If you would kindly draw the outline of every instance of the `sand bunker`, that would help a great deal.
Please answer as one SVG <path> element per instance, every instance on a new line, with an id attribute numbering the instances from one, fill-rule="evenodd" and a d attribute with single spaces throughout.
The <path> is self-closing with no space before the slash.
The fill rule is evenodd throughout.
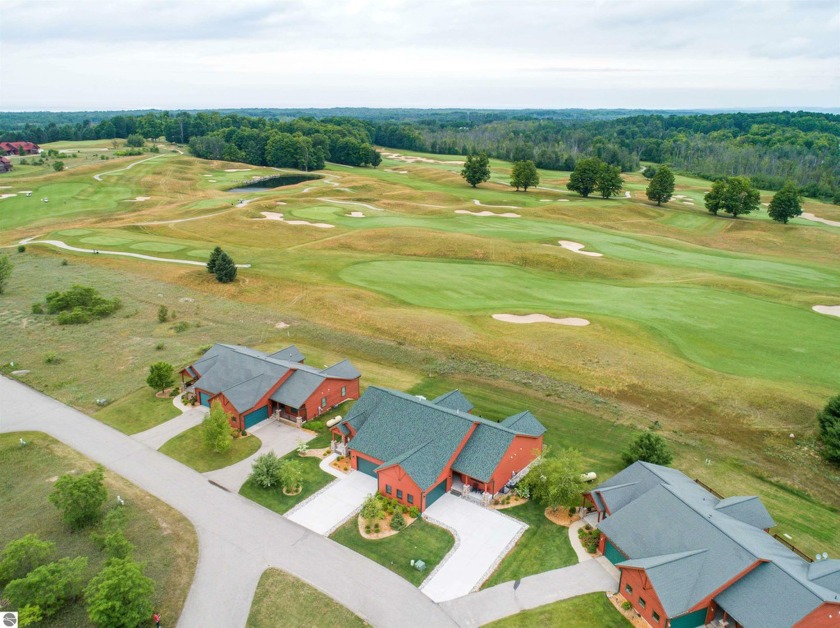
<path id="1" fill-rule="evenodd" d="M 383 209 L 366 203 L 355 201 L 348 201 L 336 199 L 332 199 L 327 197 L 319 197 L 318 200 L 336 204 L 347 205 L 361 206 L 375 211 L 384 211 Z"/>
<path id="2" fill-rule="evenodd" d="M 282 213 L 272 212 L 264 212 L 266 211 L 260 213 L 265 217 L 261 219 L 255 217 L 255 220 L 271 220 L 283 222 L 292 225 L 299 225 L 310 226 L 320 228 L 334 228 L 334 225 L 326 223 L 314 223 L 302 220 L 287 220 Z"/>
<path id="3" fill-rule="evenodd" d="M 381 151 L 381 155 L 384 157 L 409 163 L 425 163 L 440 164 L 463 165 L 464 161 L 446 160 L 439 160 L 416 156 L 408 156 L 393 152 L 389 152 Z"/>
<path id="4" fill-rule="evenodd" d="M 253 170 L 252 168 L 241 168 L 237 169 L 233 168 L 234 169 L 226 169 L 223 171 L 228 172 L 243 172 Z M 208 175 L 211 176 L 213 175 Z"/>
<path id="5" fill-rule="evenodd" d="M 561 247 L 571 251 L 578 254 L 590 256 L 595 257 L 602 257 L 603 254 L 595 252 L 586 251 L 582 250 L 586 245 L 572 241 L 560 240 L 558 242 Z"/>
<path id="6" fill-rule="evenodd" d="M 288 203 L 280 201 L 276 201 L 275 204 L 278 205 L 285 205 Z"/>
<path id="7" fill-rule="evenodd" d="M 406 170 L 401 170 L 389 169 L 385 168 L 384 171 L 392 173 L 404 174 L 408 174 L 410 172 Z"/>
<path id="8" fill-rule="evenodd" d="M 840 317 L 840 305 L 834 306 L 816 305 L 811 308 L 815 311 L 822 314 L 833 316 Z"/>
<path id="9" fill-rule="evenodd" d="M 214 183 L 218 181 L 214 179 L 213 179 L 208 179 L 208 182 L 212 182 Z"/>
<path id="10" fill-rule="evenodd" d="M 7 186 L 3 185 L 5 186 L 0 186 L 0 189 L 11 189 L 12 186 Z"/>
<path id="11" fill-rule="evenodd" d="M 152 197 L 144 196 L 139 196 L 132 199 L 126 199 L 125 202 L 140 202 L 145 201 L 150 199 Z"/>
<path id="12" fill-rule="evenodd" d="M 840 227 L 840 221 L 830 220 L 818 217 L 812 213 L 807 212 L 803 212 L 800 217 L 811 221 L 833 226 Z"/>
<path id="13" fill-rule="evenodd" d="M 465 214 L 474 216 L 485 217 L 490 217 L 488 216 L 496 217 L 515 218 L 519 218 L 521 215 L 514 213 L 510 212 L 504 213 L 497 213 L 486 211 L 475 212 L 467 210 L 455 210 L 455 214 Z"/>
<path id="14" fill-rule="evenodd" d="M 673 198 L 682 199 L 688 198 L 687 196 L 683 195 L 673 195 Z"/>
<path id="15" fill-rule="evenodd" d="M 360 218 L 364 218 L 365 214 L 362 212 L 357 211 L 353 211 L 352 213 L 346 214 L 345 215 L 349 217 Z"/>
<path id="16" fill-rule="evenodd" d="M 494 314 L 491 318 L 504 322 L 519 324 L 544 323 L 549 323 L 570 326 L 586 326 L 590 324 L 589 320 L 581 318 L 555 318 L 542 314 L 517 315 L 509 314 Z"/>
<path id="17" fill-rule="evenodd" d="M 275 324 L 275 328 L 280 329 L 284 329 L 289 327 L 289 324 L 285 322 L 281 321 Z"/>
<path id="18" fill-rule="evenodd" d="M 625 198 L 632 198 L 631 193 L 629 191 L 625 191 Z"/>
<path id="19" fill-rule="evenodd" d="M 479 206 L 495 208 L 514 209 L 520 209 L 520 207 L 514 206 L 493 205 L 485 204 L 481 203 L 478 199 L 473 199 L 473 204 Z"/>
<path id="20" fill-rule="evenodd" d="M 8 193 L 4 194 L 0 194 L 0 200 L 17 196 L 17 194 L 13 193 Z"/>

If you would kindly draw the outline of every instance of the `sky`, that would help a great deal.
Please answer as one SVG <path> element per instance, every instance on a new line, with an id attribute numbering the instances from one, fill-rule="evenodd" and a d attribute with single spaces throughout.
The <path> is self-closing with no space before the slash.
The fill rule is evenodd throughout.
<path id="1" fill-rule="evenodd" d="M 798 109 L 840 107 L 840 0 L 224 0 L 3 0 L 0 4 L 0 111 L 69 110 L 345 107 L 502 108 Z"/>

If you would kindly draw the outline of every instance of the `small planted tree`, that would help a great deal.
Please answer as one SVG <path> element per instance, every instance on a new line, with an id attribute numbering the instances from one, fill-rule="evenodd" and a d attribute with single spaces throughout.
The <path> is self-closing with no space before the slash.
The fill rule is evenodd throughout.
<path id="1" fill-rule="evenodd" d="M 829 461 L 835 463 L 840 464 L 840 393 L 834 397 L 830 398 L 826 405 L 817 415 L 820 431 L 820 435 L 823 446 L 822 454 Z"/>
<path id="2" fill-rule="evenodd" d="M 4 589 L 4 596 L 10 603 L 13 609 L 28 606 L 37 606 L 44 617 L 54 616 L 69 600 L 79 596 L 82 591 L 84 575 L 88 562 L 87 557 L 77 557 L 72 559 L 66 558 L 37 567 L 22 578 L 11 581 Z"/>
<path id="3" fill-rule="evenodd" d="M 158 311 L 157 316 L 159 323 L 165 323 L 168 319 L 169 314 L 168 309 L 165 305 L 160 305 Z"/>
<path id="4" fill-rule="evenodd" d="M 390 524 L 391 529 L 397 531 L 401 530 L 406 527 L 406 522 L 403 514 L 401 509 L 397 509 L 393 515 L 391 519 Z"/>
<path id="5" fill-rule="evenodd" d="M 672 171 L 666 166 L 661 166 L 651 178 L 651 181 L 646 190 L 646 194 L 649 200 L 656 201 L 658 206 L 671 200 L 674 191 L 675 183 L 675 179 Z M 645 169 L 645 174 L 647 173 L 649 169 Z"/>
<path id="6" fill-rule="evenodd" d="M 104 485 L 104 470 L 100 465 L 97 468 L 85 474 L 77 476 L 66 474 L 57 480 L 49 499 L 62 513 L 64 521 L 74 530 L 81 529 L 99 520 L 101 513 L 102 506 L 107 499 L 107 491 Z"/>
<path id="7" fill-rule="evenodd" d="M 232 440 L 229 417 L 219 401 L 214 401 L 211 405 L 211 409 L 209 413 L 202 421 L 202 430 L 205 446 L 210 450 L 217 453 L 224 453 L 230 448 Z"/>
<path id="8" fill-rule="evenodd" d="M 272 450 L 256 458 L 252 464 L 252 470 L 251 477 L 256 485 L 262 488 L 267 489 L 277 485 L 280 481 L 280 473 L 281 461 Z"/>
<path id="9" fill-rule="evenodd" d="M 490 180 L 490 170 L 489 159 L 485 153 L 473 155 L 468 155 L 460 175 L 474 188 L 479 184 Z"/>
<path id="10" fill-rule="evenodd" d="M 215 273 L 215 267 L 218 260 L 223 251 L 220 246 L 216 246 L 212 251 L 207 264 L 207 269 L 208 273 Z"/>
<path id="11" fill-rule="evenodd" d="M 303 475 L 301 465 L 297 460 L 282 460 L 279 466 L 278 479 L 283 491 L 288 494 L 298 493 L 302 488 L 302 483 Z"/>
<path id="12" fill-rule="evenodd" d="M 65 165 L 63 161 L 55 161 L 53 164 L 53 169 L 57 172 L 63 171 L 65 169 Z"/>
<path id="13" fill-rule="evenodd" d="M 98 574 L 92 578 L 85 590 L 85 597 L 87 601 L 87 614 L 94 625 L 101 627 L 135 627 L 148 622 L 154 610 L 153 605 L 155 582 L 143 574 L 144 565 L 128 558 L 123 559 L 110 559 Z"/>
<path id="14" fill-rule="evenodd" d="M 664 466 L 671 464 L 673 458 L 668 448 L 666 441 L 657 433 L 649 431 L 638 435 L 628 448 L 622 455 L 624 462 L 629 465 L 637 461 L 641 461 Z"/>
<path id="15" fill-rule="evenodd" d="M 215 264 L 214 271 L 217 280 L 221 283 L 230 283 L 235 279 L 237 272 L 236 266 L 232 258 L 227 253 L 222 252 Z"/>
<path id="16" fill-rule="evenodd" d="M 147 385 L 162 393 L 165 389 L 174 385 L 174 369 L 171 364 L 164 362 L 158 362 L 153 364 L 149 368 L 149 374 L 146 380 Z"/>
<path id="17" fill-rule="evenodd" d="M 39 539 L 36 534 L 28 534 L 23 537 L 9 542 L 0 553 L 0 586 L 4 585 L 10 581 L 24 577 L 35 568 L 50 562 L 55 552 L 55 543 Z"/>
<path id="18" fill-rule="evenodd" d="M 360 514 L 363 519 L 369 523 L 371 523 L 382 518 L 383 509 L 381 503 L 376 494 L 371 494 L 364 501 Z"/>
<path id="19" fill-rule="evenodd" d="M 583 465 L 580 453 L 571 449 L 561 450 L 556 456 L 545 457 L 536 465 L 532 467 L 521 483 L 527 487 L 531 498 L 553 510 L 577 504 L 583 489 L 581 478 Z"/>

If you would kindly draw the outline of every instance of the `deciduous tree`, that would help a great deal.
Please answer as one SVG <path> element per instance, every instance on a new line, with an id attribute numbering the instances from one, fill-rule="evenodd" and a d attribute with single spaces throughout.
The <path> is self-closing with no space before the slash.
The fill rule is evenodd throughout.
<path id="1" fill-rule="evenodd" d="M 98 627 L 134 628 L 148 622 L 154 610 L 153 605 L 155 582 L 143 574 L 145 564 L 126 559 L 110 559 L 105 566 L 90 582 L 84 591 L 87 602 L 87 612 L 91 621 Z"/>
<path id="2" fill-rule="evenodd" d="M 623 186 L 624 180 L 621 176 L 621 172 L 620 167 L 602 163 L 596 182 L 596 190 L 601 193 L 602 198 L 606 199 L 616 195 L 620 192 Z"/>
<path id="3" fill-rule="evenodd" d="M 381 518 L 382 518 L 383 510 L 382 505 L 377 494 L 371 494 L 365 499 L 360 513 L 363 519 L 368 522 L 372 522 Z"/>
<path id="4" fill-rule="evenodd" d="M 578 193 L 584 197 L 588 197 L 596 188 L 598 177 L 601 170 L 601 160 L 593 157 L 579 160 L 576 164 L 574 170 L 571 174 L 567 188 Z"/>
<path id="5" fill-rule="evenodd" d="M 268 489 L 278 484 L 280 480 L 280 471 L 281 461 L 272 450 L 256 458 L 252 464 L 252 470 L 251 477 L 256 484 L 262 488 Z"/>
<path id="6" fill-rule="evenodd" d="M 789 220 L 802 214 L 801 197 L 801 191 L 791 182 L 787 182 L 773 197 L 768 208 L 768 216 L 775 221 L 787 224 Z"/>
<path id="7" fill-rule="evenodd" d="M 515 187 L 518 192 L 521 187 L 526 193 L 529 186 L 530 187 L 539 185 L 540 179 L 534 162 L 530 160 L 514 162 L 511 175 L 511 185 Z"/>
<path id="8" fill-rule="evenodd" d="M 66 558 L 37 567 L 22 578 L 11 581 L 4 589 L 4 596 L 10 603 L 12 608 L 21 608 L 27 606 L 37 606 L 45 618 L 56 614 L 68 601 L 78 596 L 82 591 L 84 575 L 88 561 L 87 557 L 77 557 L 72 559 Z"/>
<path id="9" fill-rule="evenodd" d="M 489 159 L 485 153 L 467 155 L 465 163 L 460 175 L 474 188 L 479 184 L 490 180 L 490 170 Z"/>
<path id="10" fill-rule="evenodd" d="M 86 474 L 76 476 L 67 474 L 60 477 L 56 482 L 49 499 L 62 513 L 63 519 L 73 529 L 81 529 L 97 521 L 101 516 L 101 508 L 107 498 L 107 491 L 104 485 L 104 469 L 99 466 Z"/>
<path id="11" fill-rule="evenodd" d="M 218 400 L 211 403 L 211 409 L 207 416 L 203 419 L 202 424 L 203 439 L 207 448 L 216 453 L 223 453 L 230 448 L 232 439 L 229 417 Z"/>
<path id="12" fill-rule="evenodd" d="M 743 214 L 748 214 L 759 209 L 760 199 L 759 192 L 752 185 L 749 178 L 738 176 L 719 180 L 714 183 L 711 190 L 705 194 L 705 204 L 708 211 L 713 214 L 717 215 L 719 211 L 731 214 L 734 219 Z"/>
<path id="13" fill-rule="evenodd" d="M 0 586 L 12 580 L 23 578 L 33 569 L 49 562 L 55 553 L 55 543 L 40 539 L 36 534 L 28 534 L 23 537 L 8 542 L 0 554 Z"/>
<path id="14" fill-rule="evenodd" d="M 146 380 L 147 385 L 158 391 L 163 392 L 166 388 L 171 387 L 174 383 L 174 369 L 171 364 L 164 362 L 158 362 L 153 364 L 149 368 L 149 374 Z"/>
<path id="15" fill-rule="evenodd" d="M 301 485 L 303 476 L 301 466 L 299 462 L 295 460 L 287 460 L 280 461 L 278 472 L 278 479 L 283 490 L 288 493 L 297 491 Z"/>
<path id="16" fill-rule="evenodd" d="M 652 177 L 651 181 L 646 190 L 646 194 L 649 200 L 656 201 L 658 206 L 671 200 L 675 186 L 675 178 L 672 171 L 666 166 L 661 166 Z"/>
<path id="17" fill-rule="evenodd" d="M 672 461 L 672 456 L 664 439 L 659 435 L 652 431 L 648 431 L 638 435 L 628 448 L 622 455 L 624 462 L 629 465 L 637 461 L 642 461 L 660 465 L 669 465 Z"/>
<path id="18" fill-rule="evenodd" d="M 532 498 L 545 506 L 554 510 L 562 506 L 572 506 L 578 502 L 583 488 L 581 477 L 583 470 L 582 458 L 578 451 L 570 449 L 561 450 L 556 456 L 544 456 L 538 464 L 534 465 L 522 481 Z"/>

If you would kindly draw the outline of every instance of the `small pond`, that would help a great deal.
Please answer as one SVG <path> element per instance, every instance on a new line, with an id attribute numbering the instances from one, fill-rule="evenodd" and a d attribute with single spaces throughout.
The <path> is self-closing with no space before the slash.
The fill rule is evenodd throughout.
<path id="1" fill-rule="evenodd" d="M 324 178 L 320 175 L 304 173 L 296 174 L 287 173 L 263 177 L 241 185 L 237 187 L 228 189 L 229 192 L 250 192 L 259 189 L 268 189 L 293 185 L 303 182 Z"/>

